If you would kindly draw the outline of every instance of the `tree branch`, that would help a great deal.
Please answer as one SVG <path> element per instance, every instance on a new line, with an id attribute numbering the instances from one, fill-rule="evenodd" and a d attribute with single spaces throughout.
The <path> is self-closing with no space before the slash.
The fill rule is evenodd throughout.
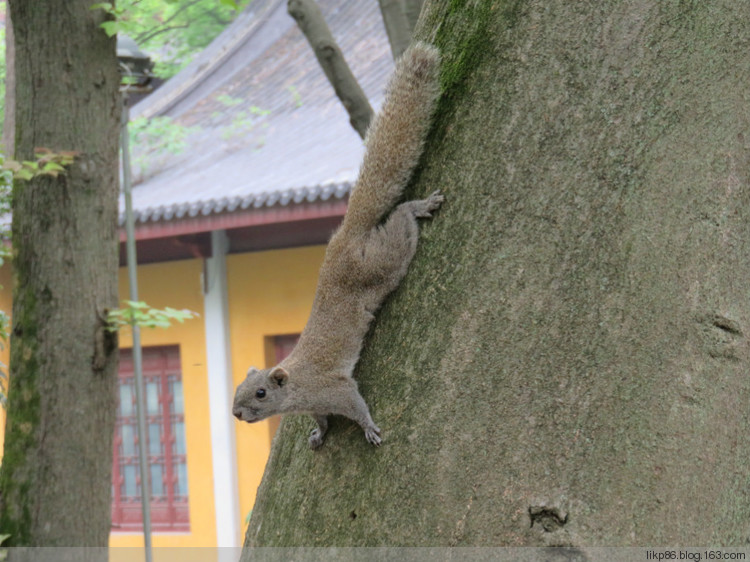
<path id="1" fill-rule="evenodd" d="M 162 22 L 161 26 L 155 30 L 142 33 L 135 38 L 136 43 L 144 42 L 170 29 L 185 28 L 189 26 L 189 23 L 178 26 L 169 26 L 169 23 L 177 17 L 183 12 L 194 5 L 202 1 L 203 0 L 191 0 L 183 5 L 172 14 L 172 15 Z"/>
<path id="2" fill-rule="evenodd" d="M 319 8 L 313 0 L 288 0 L 288 12 L 294 19 L 312 47 L 320 65 L 339 98 L 349 114 L 351 125 L 364 140 L 373 113 L 372 109 L 367 98 L 347 64 L 325 21 Z"/>
<path id="3" fill-rule="evenodd" d="M 154 38 L 161 34 L 177 29 L 184 29 L 189 27 L 189 23 L 184 24 L 176 25 L 165 27 L 161 27 L 151 32 L 142 34 L 142 36 L 145 36 L 145 39 L 141 39 L 141 35 L 137 41 L 135 42 L 139 44 L 143 42 Z"/>
<path id="4" fill-rule="evenodd" d="M 412 38 L 412 34 L 417 20 L 420 13 L 423 0 L 378 0 L 387 34 L 389 39 L 394 60 L 397 60 L 410 43 Z"/>

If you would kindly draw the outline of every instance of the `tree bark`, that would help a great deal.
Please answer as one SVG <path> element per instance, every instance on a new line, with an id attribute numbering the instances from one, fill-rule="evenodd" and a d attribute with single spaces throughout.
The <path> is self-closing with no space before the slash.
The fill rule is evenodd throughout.
<path id="1" fill-rule="evenodd" d="M 750 137 L 750 11 L 740 2 L 562 1 L 456 2 L 428 1 L 417 37 L 433 41 L 443 51 L 443 95 L 421 170 L 408 193 L 411 198 L 442 188 L 447 200 L 434 219 L 422 227 L 420 247 L 405 282 L 379 313 L 357 370 L 362 392 L 385 439 L 379 450 L 369 446 L 351 423 L 337 419 L 320 451 L 306 450 L 306 434 L 314 424 L 301 416 L 284 420 L 270 458 L 246 536 L 247 546 L 314 545 L 572 545 L 746 545 L 750 535 L 750 377 Z"/>
<path id="2" fill-rule="evenodd" d="M 12 158 L 14 153 L 15 121 L 15 53 L 14 38 L 12 20 L 9 13 L 6 13 L 5 26 L 5 95 L 3 113 L 2 144 L 2 148 L 6 158 Z"/>
<path id="3" fill-rule="evenodd" d="M 9 404 L 0 482 L 0 528 L 11 546 L 106 546 L 110 528 L 111 461 L 114 424 L 117 351 L 116 338 L 103 331 L 102 317 L 117 304 L 117 238 L 119 79 L 114 38 L 108 38 L 99 25 L 106 15 L 100 10 L 90 10 L 90 0 L 42 1 L 10 0 L 15 35 L 16 117 L 16 153 L 18 160 L 34 160 L 37 146 L 57 152 L 77 151 L 75 162 L 59 177 L 38 176 L 29 181 L 15 180 L 13 198 L 14 289 Z"/>
<path id="4" fill-rule="evenodd" d="M 364 92 L 351 71 L 318 6 L 314 0 L 288 0 L 288 12 L 295 20 L 312 48 L 321 67 L 349 115 L 350 123 L 363 140 L 373 114 L 374 113 Z"/>

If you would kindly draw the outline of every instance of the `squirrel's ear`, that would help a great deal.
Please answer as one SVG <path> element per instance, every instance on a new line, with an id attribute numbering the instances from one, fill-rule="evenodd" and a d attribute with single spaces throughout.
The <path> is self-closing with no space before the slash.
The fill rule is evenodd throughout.
<path id="1" fill-rule="evenodd" d="M 283 368 L 279 366 L 275 366 L 269 373 L 269 377 L 272 381 L 274 383 L 280 387 L 284 385 L 287 381 L 288 377 L 288 372 Z"/>
<path id="2" fill-rule="evenodd" d="M 248 376 L 258 373 L 259 371 L 256 367 L 252 366 L 248 369 L 246 377 L 247 376 Z"/>

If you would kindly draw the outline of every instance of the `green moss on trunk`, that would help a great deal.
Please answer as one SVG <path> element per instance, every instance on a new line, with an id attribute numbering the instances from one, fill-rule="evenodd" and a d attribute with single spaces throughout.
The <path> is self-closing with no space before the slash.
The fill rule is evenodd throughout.
<path id="1" fill-rule="evenodd" d="M 46 0 L 34 3 L 9 1 L 16 42 L 16 159 L 34 160 L 37 147 L 76 152 L 75 162 L 58 178 L 38 177 L 14 185 L 12 234 L 14 283 L 9 401 L 3 459 L 0 471 L 0 531 L 11 535 L 6 544 L 13 546 L 107 546 L 109 533 L 112 442 L 115 410 L 116 350 L 109 350 L 101 369 L 93 366 L 97 332 L 104 309 L 117 306 L 117 145 L 119 118 L 119 78 L 114 41 L 98 27 L 105 17 L 103 10 L 90 10 L 91 2 L 72 0 L 63 4 Z"/>
<path id="2" fill-rule="evenodd" d="M 417 257 L 403 284 L 379 313 L 358 367 L 359 384 L 385 439 L 380 449 L 370 448 L 353 425 L 340 420 L 319 452 L 306 450 L 305 434 L 312 424 L 302 418 L 285 420 L 272 452 L 245 541 L 248 546 L 503 545 L 744 545 L 749 538 L 750 505 L 738 499 L 750 495 L 749 361 L 750 305 L 750 116 L 750 15 L 736 2 L 461 2 L 445 0 L 429 3 L 418 37 L 434 39 L 443 51 L 445 96 L 412 197 L 440 187 L 447 199 L 434 220 L 424 225 Z"/>
<path id="3" fill-rule="evenodd" d="M 34 294 L 16 294 L 17 299 L 14 311 L 19 317 L 15 325 L 25 327 L 27 338 L 19 338 L 17 343 L 11 350 L 12 357 L 11 363 L 22 376 L 14 377 L 13 401 L 9 403 L 5 434 L 5 443 L 0 474 L 0 487 L 4 498 L 9 498 L 3 503 L 4 509 L 0 510 L 0 529 L 13 538 L 13 544 L 30 544 L 30 531 L 32 527 L 30 484 L 25 470 L 27 453 L 39 447 L 40 399 L 38 387 L 39 366 L 36 347 L 35 304 Z M 25 275 L 16 275 L 16 287 L 25 285 Z"/>

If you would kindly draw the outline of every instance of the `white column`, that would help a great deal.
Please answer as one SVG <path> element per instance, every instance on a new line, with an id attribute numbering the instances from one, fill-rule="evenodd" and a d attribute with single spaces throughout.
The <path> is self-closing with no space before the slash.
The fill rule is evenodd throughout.
<path id="1" fill-rule="evenodd" d="M 213 471 L 213 483 L 216 519 L 217 547 L 238 547 L 238 537 L 240 533 L 235 430 L 231 409 L 234 388 L 231 369 L 228 306 L 226 260 L 228 240 L 225 230 L 211 231 L 212 258 L 206 259 L 203 279 L 204 301 L 204 321 L 205 325 L 211 438 L 211 448 Z"/>

